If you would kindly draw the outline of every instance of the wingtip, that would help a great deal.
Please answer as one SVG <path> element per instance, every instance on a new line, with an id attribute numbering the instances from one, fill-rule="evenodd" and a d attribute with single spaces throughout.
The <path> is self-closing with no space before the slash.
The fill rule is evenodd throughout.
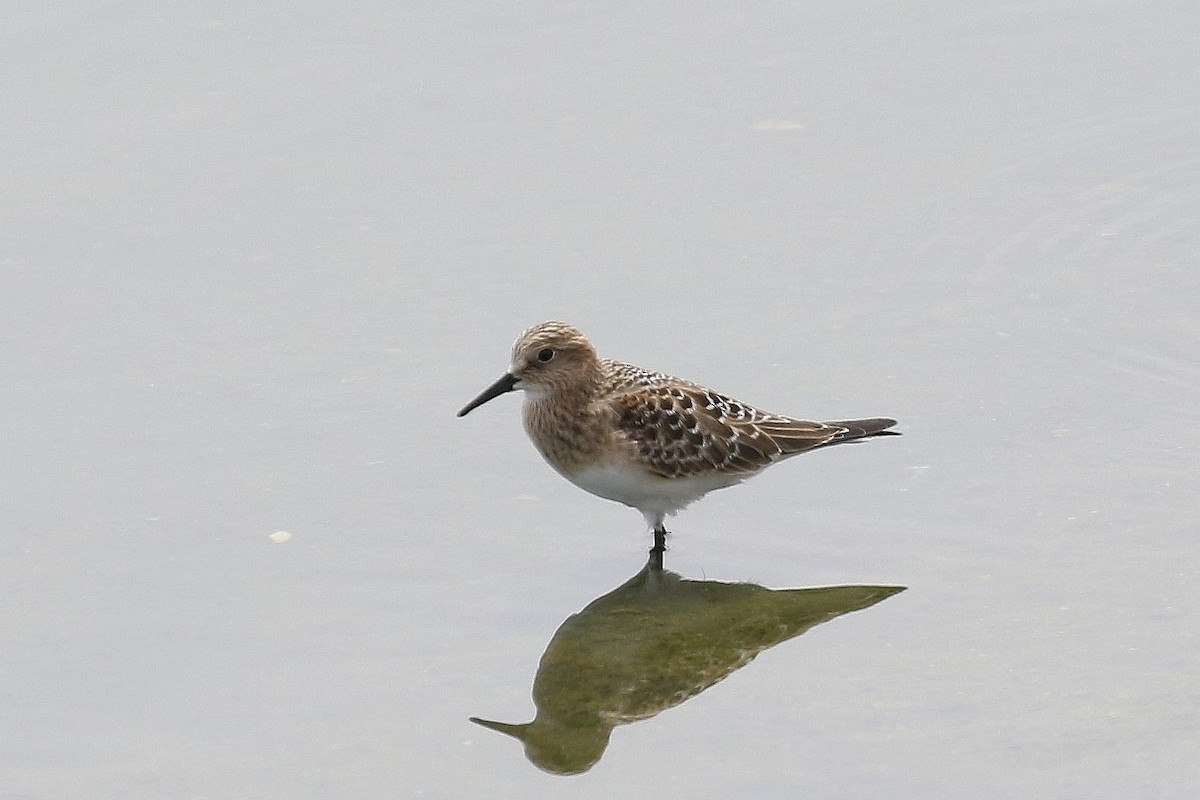
<path id="1" fill-rule="evenodd" d="M 847 428 L 856 438 L 880 435 L 900 435 L 899 431 L 888 430 L 898 424 L 897 420 L 890 418 L 868 418 L 849 420 L 833 423 Z"/>

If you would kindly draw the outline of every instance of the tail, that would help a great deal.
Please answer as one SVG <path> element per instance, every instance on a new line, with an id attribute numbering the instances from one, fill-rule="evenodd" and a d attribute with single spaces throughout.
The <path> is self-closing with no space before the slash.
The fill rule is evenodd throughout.
<path id="1" fill-rule="evenodd" d="M 864 419 L 833 421 L 825 421 L 826 425 L 837 426 L 845 429 L 844 433 L 839 433 L 822 446 L 826 446 L 843 443 L 876 436 L 886 436 L 901 435 L 900 432 L 887 430 L 897 424 L 896 419 L 886 418 L 870 418 Z"/>

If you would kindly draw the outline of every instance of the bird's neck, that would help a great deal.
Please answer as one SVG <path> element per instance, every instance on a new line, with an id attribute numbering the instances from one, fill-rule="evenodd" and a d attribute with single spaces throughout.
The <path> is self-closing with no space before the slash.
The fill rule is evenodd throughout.
<path id="1" fill-rule="evenodd" d="M 569 387 L 556 387 L 551 390 L 539 392 L 526 392 L 523 408 L 523 420 L 526 432 L 544 458 L 559 472 L 569 475 L 593 459 L 605 442 L 607 427 L 598 424 L 594 384 L 576 383 Z"/>

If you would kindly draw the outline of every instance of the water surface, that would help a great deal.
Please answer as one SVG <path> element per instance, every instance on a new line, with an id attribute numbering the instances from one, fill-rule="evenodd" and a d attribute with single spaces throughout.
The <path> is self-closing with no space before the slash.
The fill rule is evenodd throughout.
<path id="1" fill-rule="evenodd" d="M 11 11 L 0 34 L 0 245 L 4 358 L 0 360 L 0 597 L 0 798 L 623 796 L 636 793 L 701 797 L 1189 797 L 1200 791 L 1199 610 L 1194 591 L 1199 499 L 1200 91 L 1193 4 L 1114 2 L 864 4 L 681 10 L 545 3 L 509 8 L 352 5 L 329 11 L 280 5 L 64 4 Z M 527 325 L 557 317 L 583 328 L 603 354 L 684 376 L 770 409 L 811 418 L 895 415 L 905 436 L 805 455 L 675 517 L 667 567 L 685 578 L 773 587 L 908 586 L 908 591 L 779 644 L 685 703 L 620 728 L 595 767 L 573 778 L 543 774 L 514 742 L 467 719 L 532 720 L 535 665 L 563 621 L 637 572 L 650 542 L 635 511 L 588 496 L 553 475 L 522 436 L 514 397 L 457 420 L 454 413 L 507 366 L 509 342 Z"/>

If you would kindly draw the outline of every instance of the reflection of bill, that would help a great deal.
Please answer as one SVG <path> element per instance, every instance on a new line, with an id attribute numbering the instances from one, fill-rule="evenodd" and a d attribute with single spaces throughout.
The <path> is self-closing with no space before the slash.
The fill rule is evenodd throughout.
<path id="1" fill-rule="evenodd" d="M 896 586 L 845 586 L 773 590 L 752 584 L 686 580 L 672 572 L 654 568 L 651 562 L 629 581 L 567 619 L 555 633 L 540 661 L 532 691 L 538 714 L 531 723 L 514 724 L 471 718 L 473 722 L 522 740 L 528 758 L 541 769 L 558 774 L 578 774 L 591 768 L 603 756 L 613 727 L 648 718 L 693 697 L 751 661 L 758 653 L 845 613 L 865 608 L 903 590 Z"/>

